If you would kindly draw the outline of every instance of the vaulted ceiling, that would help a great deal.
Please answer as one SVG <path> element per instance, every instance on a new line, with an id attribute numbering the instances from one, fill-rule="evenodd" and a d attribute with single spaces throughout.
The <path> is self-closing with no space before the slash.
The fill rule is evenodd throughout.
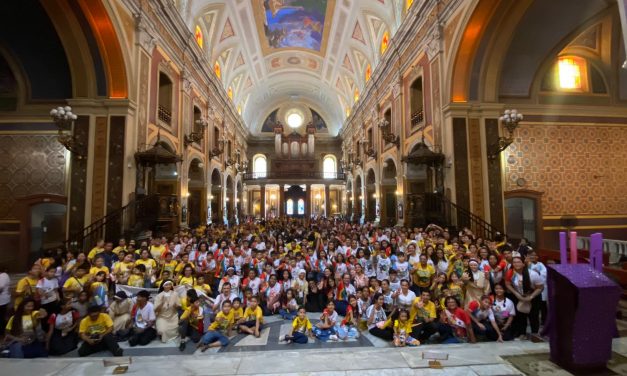
<path id="1" fill-rule="evenodd" d="M 337 135 L 346 116 L 380 59 L 383 39 L 389 40 L 400 24 L 403 7 L 412 2 L 407 0 L 176 0 L 177 7 L 189 28 L 197 36 L 202 35 L 202 48 L 212 62 L 227 92 L 253 134 L 259 134 L 265 118 L 280 106 L 305 105 L 317 111 L 327 123 L 330 135 Z"/>

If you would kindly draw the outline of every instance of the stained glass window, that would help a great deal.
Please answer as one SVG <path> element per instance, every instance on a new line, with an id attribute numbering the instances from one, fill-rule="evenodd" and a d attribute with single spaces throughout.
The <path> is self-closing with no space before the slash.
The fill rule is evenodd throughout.
<path id="1" fill-rule="evenodd" d="M 293 215 L 294 213 L 294 202 L 292 199 L 288 199 L 286 205 L 287 205 L 286 210 L 286 214 L 289 215 Z"/>
<path id="2" fill-rule="evenodd" d="M 214 72 L 216 76 L 220 79 L 221 79 L 221 68 L 219 62 L 216 61 L 214 65 Z"/>
<path id="3" fill-rule="evenodd" d="M 574 90 L 583 90 L 583 83 L 582 79 L 585 68 L 585 62 L 583 59 L 575 57 L 561 57 L 558 61 L 558 72 L 559 86 L 561 89 Z"/>
<path id="4" fill-rule="evenodd" d="M 299 199 L 298 201 L 298 205 L 297 212 L 298 210 L 298 215 L 304 215 L 305 213 L 305 203 L 303 199 Z"/>
<path id="5" fill-rule="evenodd" d="M 381 45 L 380 50 L 381 48 L 381 54 L 384 54 L 386 51 L 388 47 L 389 43 L 389 32 L 386 31 L 383 35 L 382 42 L 381 40 Z"/>
<path id="6" fill-rule="evenodd" d="M 196 25 L 195 30 L 195 34 L 194 32 L 195 39 L 200 48 L 203 48 L 203 34 L 201 29 L 199 25 Z"/>

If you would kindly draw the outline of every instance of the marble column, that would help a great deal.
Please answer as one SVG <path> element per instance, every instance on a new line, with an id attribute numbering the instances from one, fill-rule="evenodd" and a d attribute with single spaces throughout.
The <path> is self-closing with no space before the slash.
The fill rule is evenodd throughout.
<path id="1" fill-rule="evenodd" d="M 266 217 L 266 187 L 264 183 L 262 186 L 261 184 L 261 203 L 260 207 L 261 211 L 261 217 L 265 219 Z"/>
<path id="2" fill-rule="evenodd" d="M 306 218 L 310 218 L 311 214 L 311 184 L 306 184 L 305 201 L 305 216 Z"/>
<path id="3" fill-rule="evenodd" d="M 328 184 L 325 184 L 324 189 L 325 209 L 325 217 L 330 217 L 332 213 L 331 212 L 330 192 L 330 188 Z"/>
<path id="4" fill-rule="evenodd" d="M 285 215 L 285 205 L 284 192 L 284 188 L 283 184 L 279 184 L 279 191 L 278 206 L 278 210 L 279 216 L 281 217 Z"/>

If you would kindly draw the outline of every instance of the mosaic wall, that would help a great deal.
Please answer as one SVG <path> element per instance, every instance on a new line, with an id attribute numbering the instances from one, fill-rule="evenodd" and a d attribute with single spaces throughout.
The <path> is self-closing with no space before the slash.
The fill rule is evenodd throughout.
<path id="1" fill-rule="evenodd" d="M 17 218 L 16 198 L 43 193 L 65 195 L 65 149 L 56 139 L 54 135 L 1 135 L 0 140 L 0 150 L 2 150 L 2 158 L 0 158 L 0 219 Z"/>
<path id="2" fill-rule="evenodd" d="M 506 180 L 504 186 L 505 190 L 527 189 L 544 192 L 542 204 L 544 215 L 627 214 L 627 126 L 617 126 L 559 125 L 523 124 L 516 130 L 514 142 L 504 154 Z"/>

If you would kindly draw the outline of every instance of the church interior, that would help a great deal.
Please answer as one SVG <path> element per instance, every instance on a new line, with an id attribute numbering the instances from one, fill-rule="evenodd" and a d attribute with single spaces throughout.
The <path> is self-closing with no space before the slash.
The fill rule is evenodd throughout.
<path id="1" fill-rule="evenodd" d="M 490 235 L 497 231 L 514 239 L 527 238 L 540 249 L 557 249 L 557 231 L 573 228 L 585 236 L 602 229 L 608 239 L 627 240 L 626 160 L 627 122 L 627 74 L 619 10 L 615 1 L 557 0 L 552 1 L 464 0 L 415 1 L 407 0 L 334 0 L 311 2 L 301 24 L 281 23 L 270 16 L 280 1 L 104 0 L 26 0 L 2 2 L 5 20 L 0 27 L 0 144 L 5 155 L 0 161 L 0 263 L 21 271 L 39 250 L 71 240 L 84 241 L 84 234 L 112 237 L 153 227 L 172 229 L 209 223 L 234 223 L 245 218 L 333 216 L 386 225 L 417 225 L 441 216 Z M 154 209 L 140 228 L 130 223 L 129 208 L 141 203 Z M 517 110 L 508 124 L 502 119 L 507 110 Z M 69 110 L 71 116 L 50 114 L 53 109 Z"/>
<path id="2" fill-rule="evenodd" d="M 603 232 L 606 272 L 625 289 L 627 283 L 627 111 L 626 2 L 622 0 L 19 0 L 0 1 L 0 230 L 0 268 L 22 274 L 46 250 L 61 246 L 88 251 L 101 239 L 112 241 L 173 233 L 185 229 L 258 223 L 279 218 L 325 218 L 389 228 L 421 228 L 431 223 L 469 230 L 484 240 L 505 236 L 515 245 L 524 239 L 545 258 L 559 256 L 560 232 L 574 231 L 583 250 L 594 233 Z"/>

